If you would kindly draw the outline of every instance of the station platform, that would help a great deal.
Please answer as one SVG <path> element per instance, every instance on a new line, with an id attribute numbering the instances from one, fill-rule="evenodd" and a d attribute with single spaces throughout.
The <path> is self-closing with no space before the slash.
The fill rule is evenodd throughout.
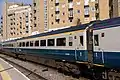
<path id="1" fill-rule="evenodd" d="M 0 80 L 31 80 L 22 73 L 14 67 L 7 62 L 0 58 Z"/>

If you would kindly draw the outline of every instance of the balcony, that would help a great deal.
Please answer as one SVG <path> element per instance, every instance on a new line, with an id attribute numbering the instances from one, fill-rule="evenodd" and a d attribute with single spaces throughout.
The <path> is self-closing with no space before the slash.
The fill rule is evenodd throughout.
<path id="1" fill-rule="evenodd" d="M 59 0 L 56 0 L 55 2 L 55 6 L 58 6 L 59 4 Z"/>
<path id="2" fill-rule="evenodd" d="M 95 14 L 97 21 L 99 18 L 99 13 L 97 13 Z"/>
<path id="3" fill-rule="evenodd" d="M 59 4 L 60 3 L 55 3 L 55 6 L 58 6 Z"/>
<path id="4" fill-rule="evenodd" d="M 91 15 L 87 14 L 89 15 L 84 15 L 84 17 L 89 17 Z"/>
<path id="5" fill-rule="evenodd" d="M 73 18 L 73 16 L 69 16 L 69 20 L 72 20 Z"/>
<path id="6" fill-rule="evenodd" d="M 56 9 L 56 11 L 59 11 L 59 6 L 57 6 Z"/>
<path id="7" fill-rule="evenodd" d="M 73 11 L 73 8 L 68 8 L 68 11 Z"/>
<path id="8" fill-rule="evenodd" d="M 99 0 L 95 0 L 95 3 L 99 3 Z"/>
<path id="9" fill-rule="evenodd" d="M 69 7 L 67 8 L 73 8 L 73 3 L 69 3 Z"/>
<path id="10" fill-rule="evenodd" d="M 99 10 L 97 8 L 96 13 L 99 13 Z"/>
<path id="11" fill-rule="evenodd" d="M 73 0 L 68 0 L 68 4 L 69 3 L 73 2 Z"/>
<path id="12" fill-rule="evenodd" d="M 55 19 L 55 20 L 58 24 L 60 21 L 60 19 Z"/>
<path id="13" fill-rule="evenodd" d="M 59 3 L 59 0 L 55 0 L 55 3 Z"/>
<path id="14" fill-rule="evenodd" d="M 98 9 L 99 7 L 99 5 L 97 4 L 95 4 L 95 8 Z"/>
<path id="15" fill-rule="evenodd" d="M 59 11 L 55 11 L 56 14 L 59 14 L 61 12 Z"/>

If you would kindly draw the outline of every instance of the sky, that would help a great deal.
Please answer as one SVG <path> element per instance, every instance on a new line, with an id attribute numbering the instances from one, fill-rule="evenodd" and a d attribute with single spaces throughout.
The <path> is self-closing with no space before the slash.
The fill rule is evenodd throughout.
<path id="1" fill-rule="evenodd" d="M 8 0 L 8 2 L 22 2 L 26 4 L 31 4 L 32 2 L 32 0 Z M 2 7 L 5 1 L 6 0 L 0 0 L 0 17 L 2 13 Z"/>

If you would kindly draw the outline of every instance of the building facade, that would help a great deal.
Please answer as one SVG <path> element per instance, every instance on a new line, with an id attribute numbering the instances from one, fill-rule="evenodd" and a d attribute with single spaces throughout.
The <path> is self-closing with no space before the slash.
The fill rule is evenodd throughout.
<path id="1" fill-rule="evenodd" d="M 19 4 L 15 4 L 15 3 L 11 5 L 10 6 L 8 2 L 6 6 L 6 4 L 4 5 L 8 8 L 4 9 L 3 16 L 3 27 L 4 33 L 3 33 L 4 35 L 3 36 L 6 41 L 6 39 L 10 40 L 16 38 L 23 37 L 31 35 L 31 6 L 27 5 Z"/>
<path id="2" fill-rule="evenodd" d="M 77 25 L 87 23 L 94 20 L 99 20 L 108 19 L 109 17 L 109 0 L 33 0 L 33 15 L 37 17 L 35 18 L 37 21 L 38 22 L 34 21 L 32 22 L 36 22 L 36 26 L 33 26 L 33 33 L 34 31 L 38 30 L 38 32 L 40 32 L 41 34 L 41 32 L 53 30 Z M 37 29 L 35 30 L 34 29 L 35 27 Z M 104 7 L 102 6 L 105 5 Z"/>
<path id="3" fill-rule="evenodd" d="M 31 28 L 32 32 L 32 35 L 37 34 L 41 32 L 44 32 L 44 0 L 33 0 L 32 11 L 32 24 Z"/>
<path id="4" fill-rule="evenodd" d="M 109 12 L 110 18 L 116 17 L 120 16 L 120 0 L 109 0 L 109 4 L 110 8 L 109 10 L 111 10 Z"/>

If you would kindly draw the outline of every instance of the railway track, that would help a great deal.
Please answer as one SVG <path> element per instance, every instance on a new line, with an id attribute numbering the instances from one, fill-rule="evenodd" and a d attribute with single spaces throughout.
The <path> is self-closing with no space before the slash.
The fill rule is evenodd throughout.
<path id="1" fill-rule="evenodd" d="M 62 73 L 59 73 L 58 70 L 51 68 L 49 68 L 45 66 L 30 62 L 26 61 L 24 61 L 11 57 L 6 55 L 0 54 L 0 58 L 1 58 L 7 61 L 8 62 L 20 71 L 25 75 L 31 80 L 89 80 L 87 79 L 82 77 L 78 78 L 80 79 L 74 78 L 71 76 L 67 76 Z"/>
<path id="2" fill-rule="evenodd" d="M 13 61 L 9 60 L 10 59 L 5 58 L 5 56 L 0 55 L 0 58 L 4 59 L 6 61 L 12 65 L 20 71 L 25 75 L 31 80 L 47 80 L 47 79 L 35 73 L 36 70 L 30 70 L 26 68 L 21 65 L 18 64 Z"/>

